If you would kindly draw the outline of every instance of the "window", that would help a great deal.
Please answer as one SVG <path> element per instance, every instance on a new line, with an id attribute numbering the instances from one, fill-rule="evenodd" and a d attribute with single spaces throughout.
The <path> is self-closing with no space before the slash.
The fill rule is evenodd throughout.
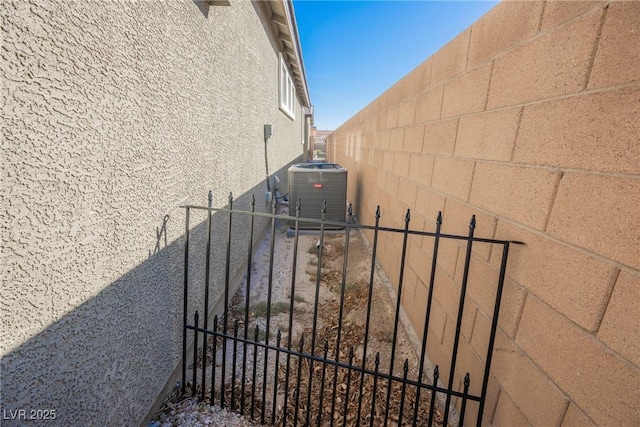
<path id="1" fill-rule="evenodd" d="M 295 88 L 293 80 L 288 70 L 287 65 L 282 54 L 280 54 L 280 78 L 279 93 L 280 109 L 292 119 L 295 119 Z"/>

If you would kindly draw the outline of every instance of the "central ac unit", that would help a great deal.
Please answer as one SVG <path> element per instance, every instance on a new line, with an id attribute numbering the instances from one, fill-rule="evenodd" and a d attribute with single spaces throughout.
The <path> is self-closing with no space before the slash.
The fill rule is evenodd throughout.
<path id="1" fill-rule="evenodd" d="M 298 198 L 301 204 L 300 218 L 321 219 L 321 210 L 323 202 L 326 201 L 325 221 L 345 222 L 346 215 L 347 170 L 338 164 L 328 163 L 300 163 L 291 166 L 288 171 L 289 177 L 289 187 L 290 215 L 295 215 L 294 207 Z M 300 222 L 299 228 L 312 229 L 320 228 L 320 223 Z M 326 225 L 324 229 L 338 229 L 344 227 L 335 225 Z M 294 228 L 294 222 L 289 225 Z"/>

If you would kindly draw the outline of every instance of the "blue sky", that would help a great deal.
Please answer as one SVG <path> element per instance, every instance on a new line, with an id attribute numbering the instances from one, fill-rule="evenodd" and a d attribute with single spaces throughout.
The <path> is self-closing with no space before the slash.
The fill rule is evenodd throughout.
<path id="1" fill-rule="evenodd" d="M 318 129 L 335 129 L 372 101 L 496 5 L 497 1 L 365 1 L 293 0 L 311 99 L 315 109 L 315 124 Z"/>

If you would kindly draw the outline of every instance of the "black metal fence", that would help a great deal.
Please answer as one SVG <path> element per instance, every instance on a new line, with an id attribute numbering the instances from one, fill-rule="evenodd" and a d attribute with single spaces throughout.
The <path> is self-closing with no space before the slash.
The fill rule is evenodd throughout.
<path id="1" fill-rule="evenodd" d="M 275 200 L 270 213 L 255 212 L 253 197 L 249 210 L 234 210 L 231 196 L 226 209 L 186 205 L 182 394 L 191 395 L 205 402 L 238 412 L 260 424 L 320 426 L 346 425 L 463 425 L 469 404 L 476 405 L 474 423 L 480 427 L 483 415 L 510 242 L 474 237 L 475 216 L 470 219 L 468 236 L 441 233 L 442 215 L 438 214 L 434 232 L 410 230 L 410 210 L 406 211 L 403 229 L 380 226 L 380 208 L 376 210 L 374 226 L 354 223 L 350 205 L 347 221 L 341 223 L 324 221 L 326 203 L 320 220 L 302 217 L 300 202 L 296 204 L 295 215 L 277 215 Z M 458 390 L 454 385 L 473 244 L 492 244 L 503 248 L 482 378 L 472 378 L 467 372 Z M 466 246 L 456 325 L 446 383 L 442 384 L 439 366 L 428 370 L 427 340 L 430 329 L 439 247 L 442 240 L 454 240 Z M 398 360 L 397 347 L 401 327 L 401 306 L 408 240 L 411 236 L 426 236 L 433 241 L 433 256 L 424 262 L 430 264 L 430 277 L 422 278 L 428 287 L 423 333 L 416 361 Z M 401 236 L 402 241 L 391 339 L 385 352 L 388 364 L 383 366 L 380 351 L 373 352 L 369 347 L 373 297 L 379 238 L 383 232 Z M 366 320 L 357 347 L 344 348 L 342 341 L 345 333 L 344 317 L 346 278 L 349 261 L 350 237 L 355 230 L 366 230 L 370 237 L 371 261 L 365 291 L 358 296 L 364 303 Z M 294 339 L 293 334 L 300 232 L 299 223 L 318 224 L 317 273 L 315 277 L 315 297 L 311 332 Z M 332 335 L 319 337 L 318 316 L 322 308 L 319 296 L 324 265 L 323 257 L 327 226 L 344 228 L 343 275 L 336 280 L 340 283 L 337 323 L 328 328 Z M 272 290 L 277 223 L 295 225 L 292 232 L 293 252 L 288 307 L 288 326 L 279 328 L 274 338 Z M 252 254 L 254 250 L 254 220 L 257 216 L 270 219 L 268 281 L 265 322 L 250 329 L 252 272 Z M 228 216 L 228 230 L 226 234 L 226 265 L 224 289 L 222 315 L 208 319 L 212 309 L 209 272 L 212 240 L 211 216 L 215 211 Z M 233 221 L 245 221 L 249 229 L 248 256 L 243 303 L 233 302 L 229 267 L 232 244 L 231 225 Z M 189 260 L 196 256 L 206 258 L 203 311 L 188 312 L 188 294 L 190 289 Z M 190 213 L 195 210 L 207 211 L 209 227 L 205 254 L 190 254 Z M 470 383 L 481 381 L 480 393 L 470 393 Z"/>

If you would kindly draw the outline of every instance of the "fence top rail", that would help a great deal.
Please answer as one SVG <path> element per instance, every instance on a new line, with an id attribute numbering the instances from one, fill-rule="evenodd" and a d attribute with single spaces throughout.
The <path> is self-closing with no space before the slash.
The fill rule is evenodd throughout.
<path id="1" fill-rule="evenodd" d="M 258 212 L 245 210 L 207 207 L 196 205 L 180 205 L 181 208 L 243 215 L 259 217 L 280 219 L 287 221 L 322 224 L 333 226 L 346 227 L 353 229 L 376 230 L 385 232 L 404 233 L 411 235 L 434 237 L 456 240 L 461 240 L 493 244 L 505 245 L 512 244 L 524 245 L 523 241 L 493 239 L 450 234 L 398 228 L 361 224 L 355 222 L 323 220 L 315 218 L 309 218 L 263 212 Z"/>

